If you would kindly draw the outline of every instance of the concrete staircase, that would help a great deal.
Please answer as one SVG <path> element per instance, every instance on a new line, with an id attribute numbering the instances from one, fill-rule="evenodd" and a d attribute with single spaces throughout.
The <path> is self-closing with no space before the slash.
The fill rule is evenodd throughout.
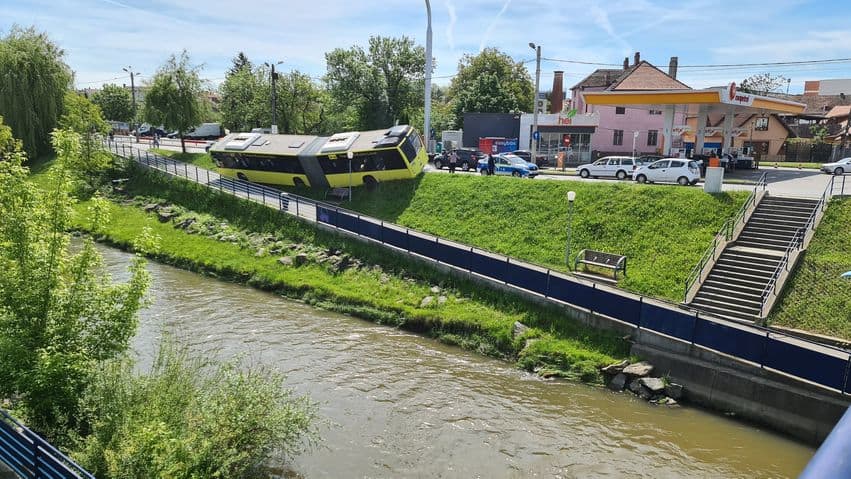
<path id="1" fill-rule="evenodd" d="M 796 246 L 802 239 L 801 235 L 815 209 L 819 204 L 818 200 L 765 196 L 755 209 L 737 238 L 725 248 L 699 288 L 690 305 L 696 309 L 731 319 L 752 322 L 761 318 L 765 301 L 764 293 L 772 281 L 776 281 L 775 274 L 780 266 L 785 268 L 784 257 L 790 246 Z"/>

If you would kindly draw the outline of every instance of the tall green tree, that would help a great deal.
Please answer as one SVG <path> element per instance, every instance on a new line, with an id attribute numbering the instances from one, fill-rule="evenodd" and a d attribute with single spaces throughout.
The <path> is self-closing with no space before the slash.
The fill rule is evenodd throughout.
<path id="1" fill-rule="evenodd" d="M 323 134 L 328 133 L 329 123 L 328 107 L 329 99 L 324 90 L 313 81 L 309 75 L 294 70 L 286 74 L 280 75 L 276 83 L 277 95 L 277 119 L 282 133 L 301 134 Z"/>
<path id="2" fill-rule="evenodd" d="M 97 363 L 124 355 L 136 330 L 137 314 L 150 279 L 141 255 L 132 262 L 129 282 L 115 285 L 104 272 L 101 259 L 91 240 L 85 240 L 77 253 L 68 250 L 72 198 L 67 163 L 80 154 L 80 138 L 76 132 L 56 129 L 52 134 L 53 148 L 57 155 L 56 166 L 51 172 L 50 188 L 43 192 L 28 180 L 28 170 L 23 164 L 23 154 L 12 154 L 0 163 L 0 212 L 5 220 L 0 223 L 0 338 L 0 397 L 13 399 L 15 408 L 22 413 L 31 426 L 53 438 L 61 438 L 68 429 L 79 430 L 79 401 L 97 371 Z M 105 200 L 97 199 L 90 213 L 94 228 L 106 220 Z"/>
<path id="3" fill-rule="evenodd" d="M 200 98 L 202 91 L 203 84 L 199 74 L 200 67 L 191 65 L 188 53 L 184 50 L 180 55 L 172 55 L 157 72 L 151 82 L 150 87 L 146 95 L 143 114 L 145 121 L 153 125 L 163 125 L 165 129 L 177 131 L 181 139 L 182 151 L 186 152 L 185 142 L 183 136 L 189 129 L 198 125 L 203 120 L 203 112 Z"/>
<path id="4" fill-rule="evenodd" d="M 240 62 L 239 56 L 234 59 L 234 64 L 227 74 L 220 88 L 221 98 L 220 106 L 223 126 L 233 131 L 249 131 L 253 128 L 271 124 L 271 89 L 268 71 L 263 68 L 253 68 L 247 58 Z"/>
<path id="5" fill-rule="evenodd" d="M 409 123 L 411 116 L 422 102 L 425 71 L 425 52 L 423 47 L 415 44 L 409 37 L 397 38 L 374 36 L 369 39 L 368 50 L 355 46 L 348 49 L 336 49 L 326 54 L 327 70 L 325 78 L 331 95 L 336 104 L 353 106 L 357 119 L 359 129 L 376 129 L 386 127 L 396 122 Z"/>
<path id="6" fill-rule="evenodd" d="M 13 136 L 11 128 L 4 124 L 3 116 L 0 116 L 0 161 L 14 154 L 21 154 L 22 146 L 20 141 Z"/>
<path id="7" fill-rule="evenodd" d="M 18 138 L 22 140 L 24 149 L 32 159 L 47 152 L 50 148 L 49 132 L 54 128 L 61 113 L 65 92 L 70 88 L 72 77 L 71 69 L 64 62 L 65 53 L 43 33 L 37 31 L 32 27 L 24 29 L 14 25 L 7 36 L 0 38 L 0 113 L 15 133 Z"/>
<path id="8" fill-rule="evenodd" d="M 522 62 L 516 62 L 508 55 L 495 48 L 486 48 L 476 55 L 466 54 L 459 62 L 457 75 L 452 79 L 448 94 L 455 106 L 456 126 L 460 126 L 464 113 L 473 111 L 484 112 L 509 112 L 513 110 L 532 111 L 534 99 L 534 85 L 528 71 Z"/>
<path id="9" fill-rule="evenodd" d="M 253 66 L 252 64 L 244 52 L 240 51 L 232 60 L 232 65 L 228 72 L 229 75 L 234 74 L 240 71 L 245 69 L 252 70 Z"/>
<path id="10" fill-rule="evenodd" d="M 93 102 L 100 107 L 106 119 L 114 121 L 129 122 L 133 117 L 133 106 L 130 91 L 123 87 L 112 84 L 108 84 L 103 86 L 101 90 L 97 92 L 93 95 Z"/>
<path id="11" fill-rule="evenodd" d="M 79 154 L 68 158 L 66 164 L 71 174 L 85 190 L 92 191 L 103 183 L 106 171 L 113 165 L 113 155 L 104 149 L 100 139 L 110 131 L 110 125 L 104 120 L 103 115 L 99 107 L 85 97 L 72 91 L 68 91 L 65 96 L 64 103 L 64 112 L 58 123 L 62 129 L 75 132 L 79 135 L 81 148 Z"/>

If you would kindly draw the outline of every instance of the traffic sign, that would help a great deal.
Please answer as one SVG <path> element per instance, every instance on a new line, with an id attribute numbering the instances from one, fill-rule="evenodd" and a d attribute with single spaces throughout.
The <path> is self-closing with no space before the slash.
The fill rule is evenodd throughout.
<path id="1" fill-rule="evenodd" d="M 536 140 L 536 141 L 540 139 L 540 131 L 534 131 L 533 134 L 533 139 Z"/>

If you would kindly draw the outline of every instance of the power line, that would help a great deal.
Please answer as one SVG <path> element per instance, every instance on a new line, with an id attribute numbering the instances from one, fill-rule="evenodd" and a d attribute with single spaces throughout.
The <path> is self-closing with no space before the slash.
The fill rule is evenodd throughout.
<path id="1" fill-rule="evenodd" d="M 836 59 L 827 59 L 799 61 L 773 62 L 748 63 L 732 64 L 714 64 L 692 65 L 678 65 L 678 69 L 687 68 L 742 68 L 747 67 L 780 66 L 814 65 L 827 64 L 832 64 L 851 63 L 851 58 L 838 58 Z M 541 58 L 544 60 L 554 62 L 598 66 L 622 67 L 623 64 L 593 62 L 575 60 L 570 60 L 550 58 Z"/>

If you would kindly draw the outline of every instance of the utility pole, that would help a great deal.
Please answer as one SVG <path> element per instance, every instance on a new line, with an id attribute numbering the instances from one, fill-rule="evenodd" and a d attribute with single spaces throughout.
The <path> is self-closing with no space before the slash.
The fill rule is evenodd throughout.
<path id="1" fill-rule="evenodd" d="M 423 134 L 426 139 L 426 152 L 431 154 L 431 129 L 430 125 L 431 105 L 431 96 L 432 56 L 432 37 L 431 14 L 430 4 L 429 0 L 425 0 L 427 12 L 427 19 L 426 52 L 425 76 L 424 113 L 424 129 Z"/>
<path id="2" fill-rule="evenodd" d="M 534 137 L 538 131 L 538 100 L 539 92 L 540 72 L 541 50 L 541 46 L 530 42 L 529 47 L 536 51 L 536 67 L 535 90 L 533 109 L 533 124 L 532 131 L 531 154 L 532 162 L 537 163 L 537 144 L 538 140 Z"/>
<path id="3" fill-rule="evenodd" d="M 271 63 L 266 62 L 265 65 L 271 67 L 271 91 L 272 113 L 272 123 L 271 127 L 272 131 L 272 134 L 278 134 L 278 131 L 276 117 L 276 82 L 278 75 L 275 70 L 275 66 L 283 63 L 283 61 L 279 61 L 276 63 Z"/>
<path id="4" fill-rule="evenodd" d="M 135 74 L 132 69 L 132 65 L 127 67 L 122 70 L 130 74 L 131 84 L 132 111 L 133 118 L 131 120 L 131 131 L 135 122 L 137 113 L 136 99 L 134 78 Z M 139 136 L 136 128 L 136 141 L 139 142 Z"/>

